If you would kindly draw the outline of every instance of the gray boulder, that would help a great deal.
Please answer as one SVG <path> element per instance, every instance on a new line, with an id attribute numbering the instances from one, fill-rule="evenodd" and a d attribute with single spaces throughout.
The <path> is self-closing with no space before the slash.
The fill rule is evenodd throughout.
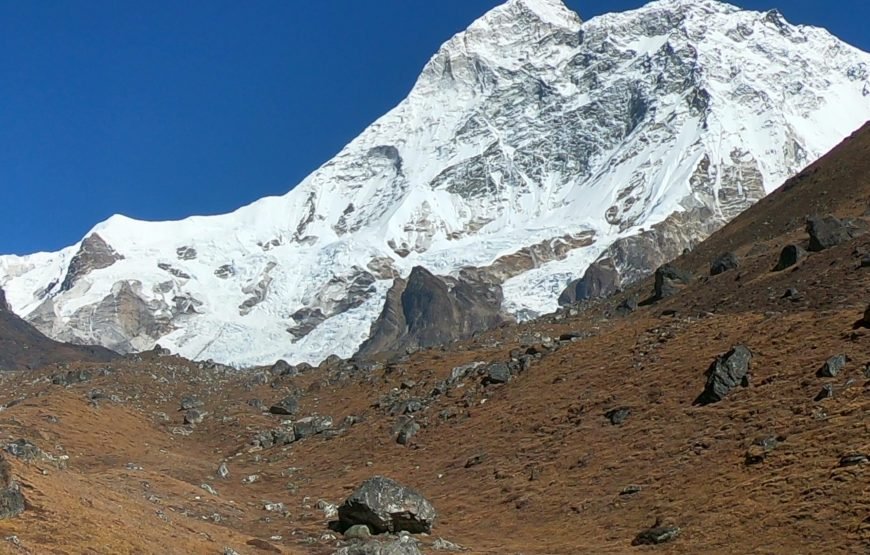
<path id="1" fill-rule="evenodd" d="M 781 252 L 777 263 L 773 270 L 774 271 L 781 271 L 796 264 L 807 256 L 807 253 L 800 246 L 791 244 L 784 247 Z"/>
<path id="2" fill-rule="evenodd" d="M 807 220 L 806 226 L 806 230 L 809 235 L 809 244 L 808 249 L 811 251 L 820 251 L 830 248 L 848 241 L 852 239 L 854 235 L 854 231 L 849 224 L 832 216 L 826 216 L 824 217 L 812 217 Z"/>
<path id="3" fill-rule="evenodd" d="M 748 386 L 748 376 L 752 355 L 750 349 L 740 344 L 724 355 L 717 358 L 706 372 L 707 380 L 705 389 L 695 401 L 694 405 L 706 405 L 720 401 L 739 385 Z"/>
<path id="4" fill-rule="evenodd" d="M 732 252 L 728 252 L 721 255 L 712 262 L 710 269 L 710 275 L 715 276 L 737 268 L 739 265 L 739 261 L 736 255 Z"/>
<path id="5" fill-rule="evenodd" d="M 358 524 L 365 524 L 375 533 L 396 533 L 403 531 L 414 533 L 430 533 L 437 515 L 435 508 L 421 493 L 383 476 L 376 476 L 367 480 L 356 489 L 338 509 L 339 524 L 344 530 Z"/>
<path id="6" fill-rule="evenodd" d="M 417 543 L 413 538 L 406 536 L 401 536 L 393 541 L 385 541 L 371 540 L 362 542 L 358 542 L 333 552 L 333 555 L 423 555 Z"/>
<path id="7" fill-rule="evenodd" d="M 670 264 L 665 264 L 657 269 L 655 273 L 654 294 L 654 300 L 660 300 L 675 295 L 687 285 L 691 282 L 691 274 Z"/>
<path id="8" fill-rule="evenodd" d="M 816 373 L 817 377 L 831 378 L 836 377 L 843 368 L 844 368 L 847 361 L 845 355 L 841 354 L 829 358 Z"/>
<path id="9" fill-rule="evenodd" d="M 0 455 L 0 520 L 14 517 L 22 513 L 25 509 L 25 501 L 18 485 L 12 477 L 11 464 Z"/>
<path id="10" fill-rule="evenodd" d="M 483 380 L 483 385 L 500 384 L 504 384 L 509 382 L 511 378 L 511 372 L 509 366 L 505 363 L 494 363 L 487 367 Z"/>
<path id="11" fill-rule="evenodd" d="M 333 419 L 328 416 L 308 416 L 293 423 L 293 431 L 297 440 L 299 440 L 325 432 L 333 427 Z"/>

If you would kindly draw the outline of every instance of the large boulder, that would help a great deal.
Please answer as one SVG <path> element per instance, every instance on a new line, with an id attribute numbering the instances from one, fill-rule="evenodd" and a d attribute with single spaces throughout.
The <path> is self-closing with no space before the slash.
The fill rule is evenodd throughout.
<path id="1" fill-rule="evenodd" d="M 781 252 L 777 263 L 773 270 L 774 271 L 781 271 L 789 267 L 793 266 L 806 257 L 807 253 L 798 245 L 791 244 L 784 247 Z"/>
<path id="2" fill-rule="evenodd" d="M 752 355 L 751 351 L 743 345 L 738 345 L 724 355 L 717 358 L 706 372 L 707 380 L 705 389 L 699 397 L 695 400 L 694 405 L 706 405 L 720 401 L 739 385 L 748 386 L 748 376 Z"/>
<path id="3" fill-rule="evenodd" d="M 297 413 L 299 409 L 299 403 L 295 396 L 288 396 L 269 407 L 269 412 L 276 415 L 287 415 L 291 416 Z"/>
<path id="4" fill-rule="evenodd" d="M 851 240 L 854 235 L 854 228 L 848 223 L 840 220 L 832 216 L 818 217 L 808 218 L 806 225 L 806 230 L 809 235 L 809 242 L 808 249 L 811 251 L 821 251 Z"/>
<path id="5" fill-rule="evenodd" d="M 712 263 L 710 269 L 710 275 L 715 276 L 734 269 L 738 268 L 739 264 L 739 260 L 733 252 L 727 252 L 716 258 Z"/>
<path id="6" fill-rule="evenodd" d="M 381 476 L 376 476 L 367 480 L 356 489 L 338 509 L 339 524 L 344 530 L 358 524 L 367 525 L 376 534 L 406 531 L 412 533 L 430 533 L 437 515 L 435 508 L 422 494 L 391 479 Z"/>
<path id="7" fill-rule="evenodd" d="M 691 282 L 691 274 L 670 264 L 665 264 L 657 269 L 655 273 L 654 294 L 654 299 L 658 300 L 666 298 L 674 295 Z"/>
<path id="8" fill-rule="evenodd" d="M 558 301 L 561 306 L 567 306 L 582 300 L 608 297 L 619 289 L 621 283 L 619 271 L 615 267 L 612 258 L 605 258 L 592 263 L 585 272 L 583 277 L 570 283 L 560 295 Z"/>

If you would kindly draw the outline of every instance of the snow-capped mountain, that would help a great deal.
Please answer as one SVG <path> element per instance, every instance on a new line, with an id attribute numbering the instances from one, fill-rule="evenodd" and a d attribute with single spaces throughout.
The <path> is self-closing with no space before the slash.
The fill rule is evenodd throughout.
<path id="1" fill-rule="evenodd" d="M 672 221 L 668 244 L 678 249 L 699 240 L 839 142 L 870 117 L 870 55 L 841 42 L 823 29 L 788 24 L 778 12 L 757 13 L 711 0 L 660 0 L 634 11 L 606 15 L 583 22 L 558 0 L 509 0 L 445 43 L 428 63 L 407 98 L 284 196 L 265 198 L 230 214 L 165 222 L 141 222 L 118 215 L 94 227 L 82 242 L 55 253 L 0 257 L 0 281 L 12 308 L 47 334 L 60 340 L 100 344 L 123 351 L 148 349 L 157 343 L 185 356 L 237 364 L 267 364 L 279 358 L 314 363 L 333 353 L 349 357 L 366 338 L 393 280 L 422 265 L 437 274 L 454 274 L 464 267 L 478 268 L 504 291 L 504 309 L 521 318 L 556 309 L 560 291 L 612 245 Z M 649 271 L 644 261 L 628 271 Z"/>

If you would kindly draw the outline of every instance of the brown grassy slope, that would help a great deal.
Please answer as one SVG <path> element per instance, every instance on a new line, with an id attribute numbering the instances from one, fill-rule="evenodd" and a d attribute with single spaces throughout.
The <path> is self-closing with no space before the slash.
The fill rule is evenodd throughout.
<path id="1" fill-rule="evenodd" d="M 0 376 L 0 402 L 24 399 L 0 413 L 0 439 L 27 437 L 51 453 L 70 455 L 68 470 L 14 462 L 32 508 L 19 518 L 0 522 L 0 538 L 16 534 L 22 547 L 0 544 L 12 553 L 219 553 L 227 545 L 244 554 L 267 553 L 247 543 L 257 537 L 284 553 L 332 553 L 337 540 L 326 535 L 326 518 L 314 505 L 319 498 L 338 503 L 361 481 L 378 472 L 419 488 L 433 501 L 441 515 L 434 532 L 477 553 L 569 554 L 580 553 L 870 553 L 870 464 L 839 468 L 842 454 L 870 451 L 870 379 L 861 371 L 870 358 L 870 330 L 852 327 L 867 306 L 870 269 L 859 268 L 860 253 L 870 252 L 870 234 L 809 257 L 795 269 L 770 273 L 783 243 L 804 240 L 803 219 L 813 212 L 860 216 L 869 197 L 867 160 L 870 128 L 866 128 L 794 181 L 677 262 L 704 274 L 713 256 L 736 249 L 743 259 L 739 270 L 698 280 L 678 296 L 642 308 L 627 317 L 609 317 L 620 297 L 588 305 L 577 314 L 503 328 L 445 348 L 423 351 L 382 370 L 350 376 L 328 369 L 262 383 L 251 374 L 225 375 L 172 358 L 117 361 L 111 374 L 66 389 L 46 383 L 53 370 Z M 535 333 L 555 337 L 572 330 L 585 338 L 561 345 L 507 385 L 483 387 L 475 378 L 432 402 L 417 418 L 424 426 L 408 449 L 391 438 L 396 418 L 374 404 L 385 394 L 424 398 L 455 367 L 468 361 L 506 361 L 510 349 L 535 341 Z M 274 401 L 293 391 L 300 395 L 302 414 L 356 415 L 363 420 L 336 438 L 314 437 L 282 449 L 250 450 L 246 444 L 259 431 L 277 426 L 280 419 L 250 407 L 248 400 Z M 751 383 L 713 406 L 693 407 L 711 360 L 739 342 L 754 352 Z M 683 529 L 676 541 L 655 548 L 630 546 L 634 535 L 658 517 Z M 188 435 L 179 435 L 178 399 L 192 391 L 203 397 L 209 416 Z M 773 436 L 782 440 L 760 465 L 746 465 L 745 455 L 756 440 Z M 824 360 L 840 352 L 852 358 L 841 375 L 829 380 L 814 375 Z M 612 427 L 603 414 L 616 406 L 632 409 L 625 424 Z M 95 387 L 118 398 L 89 404 L 87 397 Z M 286 517 L 263 510 L 265 501 L 285 503 Z M 834 385 L 834 399 L 813 401 L 824 383 Z M 217 465 L 226 458 L 231 477 L 224 482 L 214 476 Z M 788 286 L 800 290 L 798 301 L 780 298 Z M 198 488 L 203 482 L 215 486 L 218 498 Z M 621 495 L 626 486 L 641 486 L 638 494 Z M 244 485 L 243 476 L 259 474 L 257 482 Z"/>

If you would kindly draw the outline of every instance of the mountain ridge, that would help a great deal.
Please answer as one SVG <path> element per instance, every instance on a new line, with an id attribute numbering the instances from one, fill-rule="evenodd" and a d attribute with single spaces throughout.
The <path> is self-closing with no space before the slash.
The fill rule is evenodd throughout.
<path id="1" fill-rule="evenodd" d="M 631 244 L 619 269 L 628 282 L 644 275 L 659 261 L 703 238 L 838 142 L 870 116 L 869 56 L 816 28 L 790 25 L 776 13 L 747 12 L 719 2 L 659 1 L 629 12 L 601 16 L 582 22 L 553 0 L 513 0 L 489 12 L 442 46 L 425 67 L 407 98 L 284 196 L 264 198 L 224 216 L 196 216 L 176 222 L 146 223 L 115 215 L 90 231 L 122 257 L 69 282 L 70 267 L 83 242 L 54 253 L 0 258 L 0 285 L 7 287 L 11 306 L 50 336 L 68 341 L 99 343 L 124 351 L 149 350 L 156 342 L 188 357 L 248 365 L 278 359 L 317 362 L 333 352 L 349 357 L 367 337 L 395 277 L 407 276 L 416 265 L 448 277 L 468 268 L 484 268 L 537 245 L 566 241 L 572 249 L 545 248 L 523 272 L 503 271 L 496 280 L 504 293 L 504 310 L 521 319 L 554 310 L 560 291 L 619 240 Z M 655 241 L 634 241 L 659 225 Z"/>

